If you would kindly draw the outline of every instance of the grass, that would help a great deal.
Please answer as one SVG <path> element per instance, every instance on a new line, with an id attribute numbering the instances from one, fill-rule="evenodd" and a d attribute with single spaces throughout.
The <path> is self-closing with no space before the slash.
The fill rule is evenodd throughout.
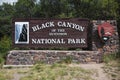
<path id="1" fill-rule="evenodd" d="M 27 74 L 29 75 L 20 79 L 23 80 L 95 80 L 90 77 L 92 74 L 92 72 L 88 70 L 85 70 L 79 67 L 70 67 L 64 64 L 56 64 L 50 65 L 43 64 L 39 64 L 35 65 Z"/>
<path id="2" fill-rule="evenodd" d="M 116 53 L 111 53 L 113 54 L 104 54 L 103 59 L 104 62 L 107 63 L 108 63 L 118 58 L 116 58 Z"/>
<path id="3" fill-rule="evenodd" d="M 74 63 L 73 66 L 69 66 L 68 64 L 62 63 L 50 64 L 52 65 L 48 64 L 38 63 L 39 64 L 35 64 L 33 67 L 29 68 L 6 68 L 0 69 L 0 80 L 12 80 L 13 78 L 14 73 L 21 74 L 25 76 L 22 76 L 20 80 L 96 80 L 93 75 L 97 73 L 97 70 L 95 70 L 89 69 L 91 70 L 81 68 L 80 66 L 74 66 Z M 120 60 L 114 60 L 116 61 L 111 61 L 105 64 L 105 66 L 103 68 L 104 72 L 108 74 L 110 78 L 110 80 L 119 80 L 120 78 L 119 73 L 120 75 Z M 99 77 L 99 73 L 98 75 L 94 75 L 97 77 Z"/>
<path id="4" fill-rule="evenodd" d="M 10 71 L 6 69 L 0 69 L 0 80 L 9 80 L 13 78 L 13 73 L 15 72 L 11 71 Z"/>
<path id="5" fill-rule="evenodd" d="M 43 63 L 39 64 L 41 63 L 37 64 L 30 68 L 4 68 L 0 69 L 0 80 L 12 80 L 14 78 L 14 74 L 16 73 L 21 75 L 25 75 L 23 76 L 22 76 L 20 80 L 93 80 L 95 79 L 91 79 L 93 78 L 91 77 L 93 73 L 91 70 L 86 70 L 80 67 L 76 67 L 72 66 L 73 67 L 68 66 L 68 64 L 58 64 L 58 63 L 50 65 L 48 64 L 41 64 Z"/>
<path id="6" fill-rule="evenodd" d="M 26 74 L 29 70 L 31 68 L 11 68 L 7 67 L 9 68 L 4 68 L 0 69 L 0 80 L 12 80 L 14 77 L 15 72 L 16 73 L 25 75 L 23 74 Z"/>
<path id="7" fill-rule="evenodd" d="M 105 65 L 103 68 L 104 72 L 108 74 L 108 75 L 111 79 L 112 80 L 120 80 L 120 75 L 119 77 L 120 71 L 120 59 L 119 58 L 120 52 L 117 53 L 109 54 L 104 55 L 103 59 L 106 64 Z"/>
<path id="8" fill-rule="evenodd" d="M 103 68 L 104 72 L 108 74 L 108 75 L 111 79 L 112 80 L 120 80 L 120 75 L 119 77 L 120 71 L 120 60 L 119 59 L 117 60 L 112 60 L 112 61 L 107 63 Z"/>

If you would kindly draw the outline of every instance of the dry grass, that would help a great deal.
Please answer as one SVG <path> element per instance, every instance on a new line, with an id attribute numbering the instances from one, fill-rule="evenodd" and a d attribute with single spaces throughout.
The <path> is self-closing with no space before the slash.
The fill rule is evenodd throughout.
<path id="1" fill-rule="evenodd" d="M 11 80 L 13 77 L 14 71 L 6 69 L 0 69 L 0 80 Z"/>
<path id="2" fill-rule="evenodd" d="M 116 61 L 112 61 L 106 64 L 103 68 L 105 73 L 107 73 L 111 80 L 120 80 L 120 60 L 114 60 Z"/>
<path id="3" fill-rule="evenodd" d="M 25 76 L 20 77 L 20 80 L 103 80 L 98 78 L 102 76 L 100 74 L 104 75 L 104 72 L 108 74 L 107 75 L 111 78 L 108 80 L 120 80 L 120 75 L 119 77 L 120 71 L 120 61 L 112 61 L 107 64 L 103 65 L 105 67 L 99 68 L 104 70 L 103 74 L 102 74 L 103 73 L 97 74 L 99 73 L 99 69 L 95 68 L 98 67 L 93 64 L 94 65 L 88 65 L 92 68 L 90 68 L 87 66 L 86 65 L 87 69 L 85 68 L 85 64 L 80 65 L 78 63 L 77 66 L 74 64 L 70 64 L 73 66 L 71 66 L 67 64 L 54 64 L 50 65 L 46 64 L 37 64 L 30 68 L 18 68 L 0 69 L 0 80 L 13 80 L 14 76 L 15 78 L 14 74 L 17 73 L 19 77 L 19 74 Z M 81 66 L 83 65 L 83 67 Z"/>
<path id="4" fill-rule="evenodd" d="M 9 68 L 0 69 L 0 80 L 13 80 L 14 76 L 15 73 L 24 75 L 25 74 L 31 69 L 29 68 L 11 68 L 13 67 Z"/>
<path id="5" fill-rule="evenodd" d="M 23 80 L 95 80 L 90 77 L 92 74 L 93 73 L 89 70 L 85 70 L 79 67 L 70 67 L 64 64 L 56 64 L 50 65 L 39 64 L 35 65 L 28 73 L 28 76 L 27 76 L 23 78 L 20 79 Z"/>

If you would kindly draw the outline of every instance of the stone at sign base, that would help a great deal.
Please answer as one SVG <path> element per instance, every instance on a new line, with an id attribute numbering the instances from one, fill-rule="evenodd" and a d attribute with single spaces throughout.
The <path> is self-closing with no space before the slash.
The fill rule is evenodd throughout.
<path id="1" fill-rule="evenodd" d="M 98 63 L 102 62 L 102 55 L 103 57 L 102 53 L 101 53 L 97 51 L 67 51 L 51 50 L 12 50 L 14 51 L 10 51 L 8 54 L 6 62 L 6 65 L 32 65 L 38 62 L 42 62 L 44 63 L 51 64 L 64 61 L 66 60 L 70 61 L 74 63 L 87 63 L 94 62 Z"/>

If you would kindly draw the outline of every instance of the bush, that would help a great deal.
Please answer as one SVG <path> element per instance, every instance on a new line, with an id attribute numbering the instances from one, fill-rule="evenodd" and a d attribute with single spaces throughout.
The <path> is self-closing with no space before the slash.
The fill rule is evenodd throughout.
<path id="1" fill-rule="evenodd" d="M 1 39 L 0 44 L 0 68 L 2 68 L 2 66 L 4 63 L 4 58 L 6 55 L 8 50 L 9 52 L 11 45 L 11 39 L 9 37 L 5 36 Z"/>
<path id="2" fill-rule="evenodd" d="M 11 39 L 9 37 L 5 36 L 1 39 L 0 44 L 0 53 L 2 53 L 2 56 L 5 56 L 7 51 L 9 51 L 11 48 Z"/>
<path id="3" fill-rule="evenodd" d="M 120 59 L 120 50 L 118 53 L 117 51 L 116 58 Z"/>
<path id="4" fill-rule="evenodd" d="M 4 61 L 4 60 L 1 56 L 0 58 L 0 68 L 2 68 Z"/>
<path id="5" fill-rule="evenodd" d="M 73 60 L 73 57 L 71 56 L 66 56 L 64 60 L 63 58 L 60 62 L 57 63 L 62 63 L 71 64 Z"/>
<path id="6" fill-rule="evenodd" d="M 116 56 L 117 53 L 114 53 L 110 54 L 106 54 L 103 56 L 103 60 L 106 64 L 107 63 L 113 60 L 117 59 Z"/>
<path id="7" fill-rule="evenodd" d="M 0 63 L 1 65 L 4 61 L 4 60 L 1 56 L 0 58 Z"/>

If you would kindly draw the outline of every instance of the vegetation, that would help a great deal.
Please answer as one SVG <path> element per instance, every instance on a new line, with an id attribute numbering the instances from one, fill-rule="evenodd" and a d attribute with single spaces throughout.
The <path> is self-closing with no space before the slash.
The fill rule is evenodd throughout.
<path id="1" fill-rule="evenodd" d="M 8 80 L 13 79 L 13 71 L 10 71 L 6 69 L 0 69 L 0 80 Z"/>
<path id="2" fill-rule="evenodd" d="M 16 77 L 17 75 L 21 76 L 25 76 L 25 72 L 26 73 L 31 69 L 29 68 L 16 68 L 10 67 L 12 68 L 8 67 L 6 68 L 0 69 L 0 80 L 13 80 L 15 75 Z"/>
<path id="3" fill-rule="evenodd" d="M 106 80 L 110 80 L 119 80 L 120 78 L 119 73 L 120 75 L 120 61 L 118 60 L 116 61 L 112 61 L 104 65 L 104 64 L 99 64 L 99 66 L 101 65 L 102 65 L 102 68 L 99 67 L 100 68 L 96 68 L 94 67 L 98 67 L 98 66 L 93 67 L 93 68 L 89 68 L 89 67 L 94 64 L 89 64 L 90 66 L 86 68 L 85 66 L 83 67 L 80 66 L 82 65 L 74 64 L 69 65 L 67 64 L 50 64 L 52 65 L 40 63 L 33 66 L 34 67 L 27 68 L 23 67 L 25 68 L 11 68 L 13 67 L 9 68 L 9 67 L 2 69 L 0 69 L 0 80 L 12 80 L 14 78 L 19 77 L 20 79 L 21 80 L 97 80 L 102 79 L 99 77 L 103 77 L 100 75 L 105 75 L 107 76 L 104 76 L 110 78 Z M 101 71 L 105 71 L 103 73 L 99 72 L 99 71 L 103 70 Z M 107 79 L 105 77 L 105 80 Z M 100 70 L 98 69 L 102 69 Z M 106 74 L 107 72 L 107 75 Z"/>
<path id="4" fill-rule="evenodd" d="M 112 61 L 119 61 L 120 59 L 120 52 L 117 52 L 109 54 L 104 54 L 103 57 L 103 62 L 105 62 L 107 64 L 111 62 Z"/>
<path id="5" fill-rule="evenodd" d="M 108 77 L 112 80 L 119 80 L 120 78 L 119 73 L 120 75 L 120 53 L 119 52 L 117 53 L 109 54 L 105 54 L 103 58 L 104 62 L 106 63 L 104 67 L 103 68 L 104 72 L 107 73 Z"/>
<path id="6" fill-rule="evenodd" d="M 108 74 L 108 75 L 111 79 L 112 80 L 119 80 L 120 78 L 119 73 L 120 75 L 120 60 L 111 60 L 113 61 L 109 62 L 106 64 L 105 65 L 103 68 L 104 72 Z"/>
<path id="7" fill-rule="evenodd" d="M 108 62 L 112 61 L 116 59 L 116 53 L 112 53 L 114 54 L 104 54 L 103 59 L 103 61 L 106 63 L 110 63 Z"/>
<path id="8" fill-rule="evenodd" d="M 91 78 L 92 72 L 89 70 L 85 70 L 79 67 L 71 67 L 64 64 L 55 64 L 51 65 L 41 64 L 37 64 L 28 72 L 28 76 L 26 76 L 20 79 L 23 80 L 74 80 L 72 79 L 79 80 L 81 79 L 86 80 L 94 80 Z"/>
<path id="9" fill-rule="evenodd" d="M 32 68 L 11 68 L 7 67 L 9 68 L 0 69 L 0 80 L 11 80 L 15 77 L 14 74 L 21 76 L 22 74 L 22 77 L 20 77 L 20 80 L 74 80 L 72 79 L 78 80 L 82 79 L 83 80 L 95 80 L 91 77 L 94 72 L 95 71 L 90 70 L 86 70 L 80 67 L 76 66 L 75 68 L 75 66 L 71 67 L 73 66 L 69 66 L 66 64 L 53 64 L 51 65 L 39 63 L 39 64 L 34 65 Z"/>
<path id="10" fill-rule="evenodd" d="M 120 0 L 38 0 L 40 1 L 34 0 L 18 0 L 18 2 L 16 4 L 12 5 L 5 3 L 4 2 L 1 6 L 0 4 L 0 57 L 2 54 L 2 59 L 5 56 L 7 51 L 11 49 L 11 41 L 12 29 L 12 19 L 15 18 L 73 18 L 77 17 L 84 18 L 88 18 L 92 20 L 93 19 L 104 19 L 102 20 L 111 19 L 116 19 L 118 24 L 118 30 L 120 34 Z"/>

